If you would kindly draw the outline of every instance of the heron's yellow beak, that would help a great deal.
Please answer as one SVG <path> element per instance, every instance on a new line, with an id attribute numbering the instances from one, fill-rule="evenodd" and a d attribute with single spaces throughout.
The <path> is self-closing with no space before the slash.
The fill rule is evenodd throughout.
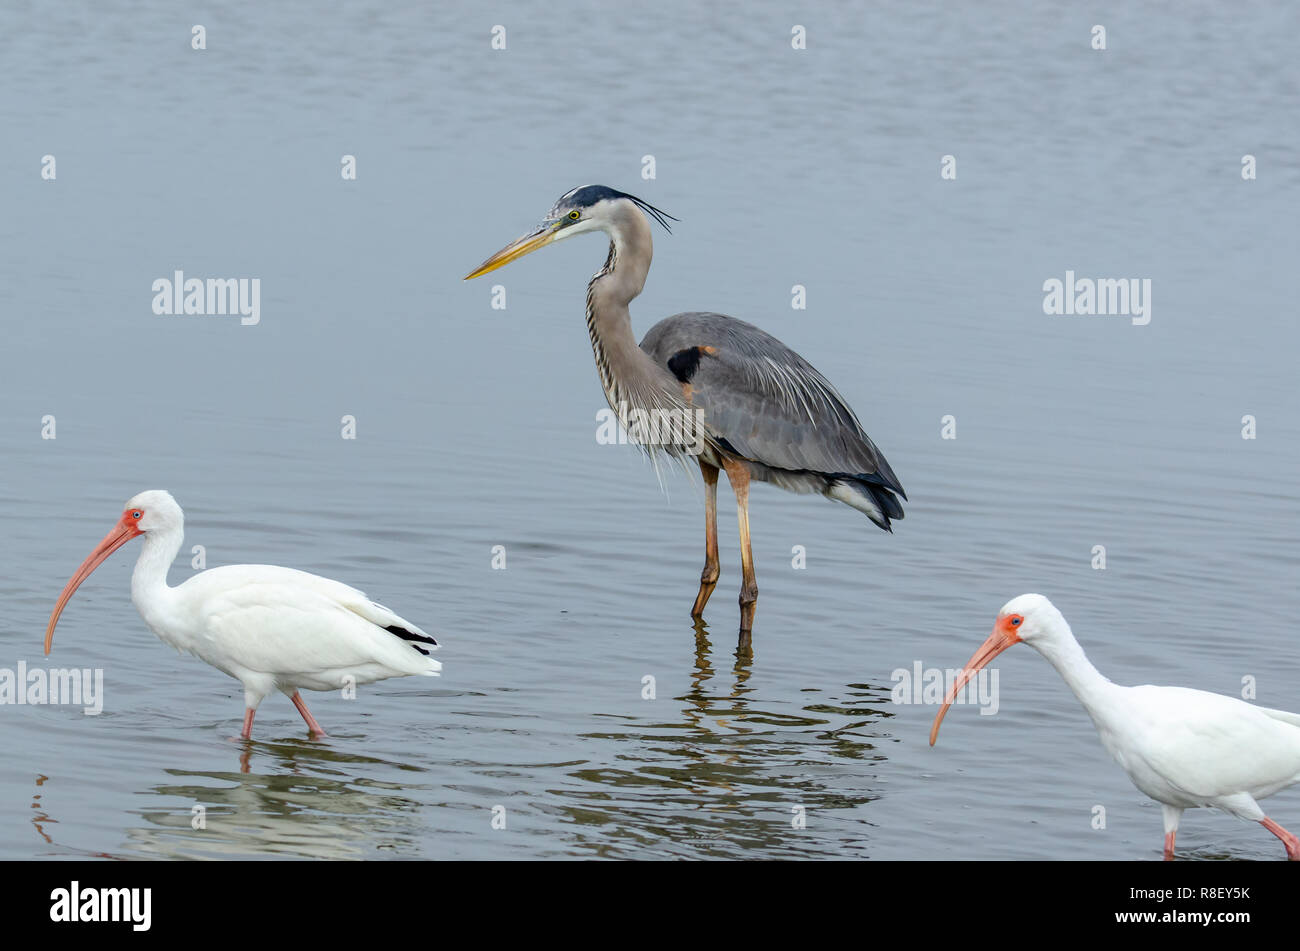
<path id="1" fill-rule="evenodd" d="M 490 257 L 463 279 L 467 280 L 472 279 L 497 269 L 554 241 L 558 228 L 558 224 L 545 224 L 537 230 L 514 241 Z"/>

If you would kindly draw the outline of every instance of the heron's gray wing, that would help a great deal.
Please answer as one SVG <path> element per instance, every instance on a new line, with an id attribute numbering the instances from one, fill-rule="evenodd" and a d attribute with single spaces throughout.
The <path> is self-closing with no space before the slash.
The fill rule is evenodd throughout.
<path id="1" fill-rule="evenodd" d="M 863 429 L 853 411 L 826 378 L 798 354 L 766 332 L 746 322 L 720 314 L 692 312 L 667 317 L 649 330 L 640 347 L 688 388 L 691 403 L 704 411 L 705 424 L 723 446 L 737 455 L 772 468 L 853 477 L 878 484 L 907 497 L 887 461 Z"/>

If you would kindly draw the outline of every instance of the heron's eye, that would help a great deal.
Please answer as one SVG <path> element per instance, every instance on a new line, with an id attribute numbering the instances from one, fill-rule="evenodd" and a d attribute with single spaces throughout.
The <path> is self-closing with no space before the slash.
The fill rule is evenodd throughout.
<path id="1" fill-rule="evenodd" d="M 568 215 L 569 219 L 576 221 L 581 217 L 579 210 L 573 210 Z"/>
<path id="2" fill-rule="evenodd" d="M 1022 616 L 1014 616 L 1010 621 L 1011 626 L 1016 627 L 1020 626 L 1023 620 Z"/>

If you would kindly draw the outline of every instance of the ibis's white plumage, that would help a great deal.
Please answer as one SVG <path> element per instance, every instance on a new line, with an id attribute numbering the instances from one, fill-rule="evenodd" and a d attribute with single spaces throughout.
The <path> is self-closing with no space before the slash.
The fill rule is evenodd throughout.
<path id="1" fill-rule="evenodd" d="M 1300 859 L 1300 840 L 1268 818 L 1256 802 L 1300 781 L 1300 715 L 1256 706 L 1233 697 L 1182 687 L 1116 685 L 1101 674 L 1087 658 L 1063 616 L 1047 598 L 1032 593 L 1010 600 L 999 613 L 993 632 L 972 658 L 948 694 L 931 730 L 931 744 L 951 701 L 972 675 L 1004 650 L 1021 641 L 1035 648 L 1055 667 L 1092 717 L 1103 745 L 1141 791 L 1164 806 L 1166 858 L 1172 857 L 1174 837 L 1183 809 L 1201 806 L 1215 807 L 1243 819 L 1261 822 L 1285 843 L 1289 858 Z"/>
<path id="2" fill-rule="evenodd" d="M 427 633 L 351 586 L 302 571 L 269 565 L 227 566 L 203 571 L 176 587 L 167 586 L 166 574 L 183 541 L 183 513 L 166 491 L 150 490 L 130 499 L 119 523 L 64 589 L 47 631 L 47 653 L 58 616 L 71 593 L 99 562 L 135 535 L 144 534 L 143 546 L 132 577 L 132 600 L 145 622 L 164 642 L 195 655 L 243 683 L 246 703 L 245 735 L 251 730 L 252 714 L 264 698 L 277 689 L 292 697 L 313 732 L 321 732 L 296 693 L 299 689 L 330 690 L 405 675 L 437 676 L 442 665 L 426 653 L 438 645 Z"/>
<path id="3" fill-rule="evenodd" d="M 133 600 L 144 619 L 161 639 L 183 651 L 188 651 L 243 682 L 251 700 L 259 701 L 276 688 L 337 689 L 349 682 L 361 684 L 399 675 L 439 675 L 440 662 L 419 652 L 411 642 L 388 630 L 393 627 L 427 639 L 424 631 L 347 585 L 294 569 L 260 564 L 212 568 L 163 593 L 154 586 L 151 597 L 139 598 L 133 585 Z"/>
<path id="4" fill-rule="evenodd" d="M 1243 818 L 1260 822 L 1265 815 L 1254 801 L 1300 781 L 1300 729 L 1293 714 L 1283 714 L 1294 722 L 1288 722 L 1272 712 L 1235 698 L 1190 688 L 1151 685 L 1124 687 L 1111 684 L 1114 694 L 1109 703 L 1088 706 L 1104 745 L 1141 791 L 1161 803 L 1180 808 L 1215 806 Z"/>

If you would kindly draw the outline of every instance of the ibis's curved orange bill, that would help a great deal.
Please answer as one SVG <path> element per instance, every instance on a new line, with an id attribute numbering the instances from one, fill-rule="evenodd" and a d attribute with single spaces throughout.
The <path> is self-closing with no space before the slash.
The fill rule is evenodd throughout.
<path id="1" fill-rule="evenodd" d="M 944 701 L 933 722 L 929 737 L 929 745 L 934 746 L 941 723 L 957 694 L 978 672 L 1001 653 L 1021 640 L 1013 628 L 1005 624 L 1002 618 L 989 636 L 970 659 L 946 695 Z"/>
<path id="2" fill-rule="evenodd" d="M 44 645 L 44 653 L 48 655 L 51 649 L 54 630 L 62 611 L 81 583 L 104 561 L 115 551 L 128 541 L 142 533 L 128 511 L 83 562 L 65 586 L 56 603 L 47 626 Z"/>

